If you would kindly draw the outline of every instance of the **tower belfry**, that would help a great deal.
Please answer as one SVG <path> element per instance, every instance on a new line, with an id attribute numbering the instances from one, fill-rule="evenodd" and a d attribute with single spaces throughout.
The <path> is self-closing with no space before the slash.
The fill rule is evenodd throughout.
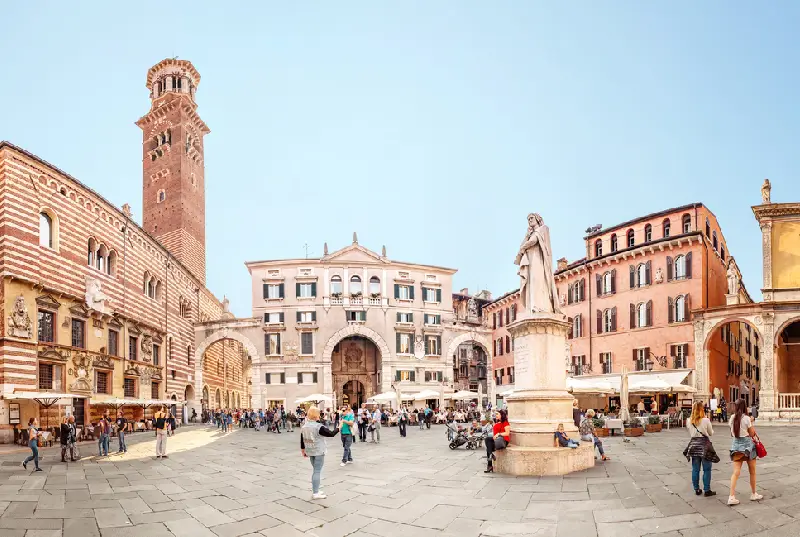
<path id="1" fill-rule="evenodd" d="M 190 61 L 168 58 L 149 68 L 146 85 L 150 92 L 151 110 L 136 122 L 143 132 L 143 228 L 155 237 L 205 285 L 205 195 L 203 137 L 211 131 L 196 112 L 195 95 L 200 82 L 200 75 Z"/>

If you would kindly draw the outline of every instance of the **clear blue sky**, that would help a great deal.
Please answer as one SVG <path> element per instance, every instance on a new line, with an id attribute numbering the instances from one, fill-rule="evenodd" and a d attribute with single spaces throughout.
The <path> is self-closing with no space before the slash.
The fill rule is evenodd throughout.
<path id="1" fill-rule="evenodd" d="M 192 61 L 203 77 L 198 93 L 199 113 L 213 131 L 205 140 L 208 286 L 219 296 L 227 294 L 237 315 L 250 315 L 250 284 L 243 261 L 303 256 L 305 242 L 318 257 L 326 240 L 332 250 L 349 244 L 355 230 L 362 245 L 378 251 L 384 243 L 393 259 L 457 267 L 456 287 L 488 288 L 497 296 L 518 285 L 513 260 L 531 210 L 541 213 L 551 228 L 555 256 L 576 259 L 584 254 L 583 231 L 591 224 L 609 225 L 673 206 L 701 200 L 716 213 L 753 298 L 761 297 L 760 233 L 751 212 L 764 177 L 773 180 L 773 201 L 800 201 L 798 75 L 800 3 L 650 2 L 571 3 L 573 10 L 556 2 L 412 1 L 399 3 L 349 2 L 260 3 L 141 2 L 122 7 L 107 2 L 9 3 L 3 11 L 0 136 L 59 166 L 119 205 L 128 201 L 141 219 L 141 132 L 133 123 L 149 109 L 145 71 L 161 59 L 175 55 Z"/>

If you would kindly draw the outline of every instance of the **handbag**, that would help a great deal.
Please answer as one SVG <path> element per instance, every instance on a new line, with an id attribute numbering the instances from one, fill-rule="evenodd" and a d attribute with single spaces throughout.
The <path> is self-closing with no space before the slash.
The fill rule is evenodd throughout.
<path id="1" fill-rule="evenodd" d="M 711 442 L 710 438 L 703 433 L 693 424 L 693 427 L 704 437 L 706 441 L 703 450 L 702 458 L 713 463 L 719 463 L 720 459 L 716 452 L 712 442 Z M 689 448 L 687 446 L 687 451 L 684 452 L 685 456 Z M 690 444 L 691 446 L 691 439 Z"/>
<path id="2" fill-rule="evenodd" d="M 758 436 L 755 436 L 753 440 L 755 445 L 757 457 L 762 458 L 766 456 L 767 455 L 767 451 L 765 447 Z"/>
<path id="3" fill-rule="evenodd" d="M 504 437 L 502 436 L 498 436 L 498 437 L 494 439 L 495 449 L 496 450 L 502 450 L 506 448 L 507 447 L 507 443 Z"/>

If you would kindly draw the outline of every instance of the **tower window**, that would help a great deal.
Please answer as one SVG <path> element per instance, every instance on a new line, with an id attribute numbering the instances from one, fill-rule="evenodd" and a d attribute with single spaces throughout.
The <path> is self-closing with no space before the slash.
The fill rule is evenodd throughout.
<path id="1" fill-rule="evenodd" d="M 165 201 L 166 195 L 164 190 L 162 189 L 158 191 L 157 198 L 157 202 L 160 203 L 164 201 Z"/>

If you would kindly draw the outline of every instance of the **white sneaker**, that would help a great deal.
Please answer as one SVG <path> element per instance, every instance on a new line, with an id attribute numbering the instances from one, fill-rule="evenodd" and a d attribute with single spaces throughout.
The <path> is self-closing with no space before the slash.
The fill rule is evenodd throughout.
<path id="1" fill-rule="evenodd" d="M 343 467 L 347 464 L 344 462 L 343 462 L 339 464 L 341 465 L 339 466 Z"/>
<path id="2" fill-rule="evenodd" d="M 346 465 L 347 464 L 353 464 L 353 461 L 347 461 Z"/>
<path id="3" fill-rule="evenodd" d="M 750 497 L 750 500 L 753 501 L 759 501 L 763 499 L 763 495 L 761 495 L 757 493 L 752 493 Z"/>
<path id="4" fill-rule="evenodd" d="M 315 494 L 312 494 L 312 500 L 318 500 L 327 498 L 327 496 L 323 493 L 321 491 Z"/>
<path id="5" fill-rule="evenodd" d="M 740 504 L 739 500 L 732 496 L 729 496 L 727 503 L 727 504 L 731 506 Z"/>

